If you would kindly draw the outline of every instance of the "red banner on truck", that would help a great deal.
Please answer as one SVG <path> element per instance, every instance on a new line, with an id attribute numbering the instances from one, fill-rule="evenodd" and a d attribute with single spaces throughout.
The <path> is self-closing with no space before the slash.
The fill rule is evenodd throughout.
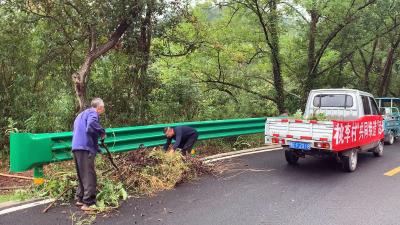
<path id="1" fill-rule="evenodd" d="M 364 116 L 357 120 L 349 121 L 333 121 L 334 130 L 333 128 L 332 149 L 335 151 L 339 151 L 349 149 L 371 143 L 380 140 L 384 138 L 383 119 L 381 115 L 373 115 L 369 116 Z"/>

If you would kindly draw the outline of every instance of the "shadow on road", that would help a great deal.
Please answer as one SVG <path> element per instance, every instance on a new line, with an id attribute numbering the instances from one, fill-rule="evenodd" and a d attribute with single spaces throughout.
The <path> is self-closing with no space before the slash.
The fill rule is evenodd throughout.
<path id="1" fill-rule="evenodd" d="M 282 163 L 286 163 L 285 164 L 282 169 L 282 172 L 287 174 L 291 173 L 295 173 L 298 175 L 303 175 L 308 176 L 312 175 L 324 177 L 328 179 L 332 176 L 339 176 L 355 174 L 362 170 L 364 165 L 375 162 L 377 158 L 372 155 L 372 153 L 362 153 L 358 155 L 357 171 L 350 173 L 344 172 L 342 169 L 342 163 L 338 162 L 333 158 L 320 159 L 309 157 L 303 159 L 299 159 L 298 165 L 288 165 L 283 158 Z"/>

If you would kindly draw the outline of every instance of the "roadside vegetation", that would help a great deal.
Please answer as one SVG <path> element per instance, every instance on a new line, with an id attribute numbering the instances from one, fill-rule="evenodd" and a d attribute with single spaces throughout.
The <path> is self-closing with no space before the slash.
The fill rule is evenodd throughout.
<path id="1" fill-rule="evenodd" d="M 73 120 L 77 112 L 87 106 L 87 102 L 94 97 L 102 97 L 106 103 L 106 116 L 101 120 L 105 127 L 119 127 L 161 123 L 219 119 L 276 116 L 287 110 L 293 115 L 297 109 L 304 110 L 304 104 L 309 90 L 319 88 L 354 88 L 366 91 L 378 96 L 399 96 L 399 51 L 400 39 L 399 28 L 400 2 L 395 0 L 382 1 L 368 0 L 343 0 L 249 1 L 245 0 L 225 1 L 165 1 L 135 0 L 126 5 L 120 1 L 98 2 L 94 4 L 84 1 L 38 1 L 9 0 L 0 2 L 0 51 L 5 54 L 0 55 L 0 157 L 5 161 L 9 153 L 9 132 L 47 132 L 70 131 Z M 102 54 L 87 54 L 91 49 L 99 50 Z M 86 59 L 91 62 L 89 68 L 82 69 Z M 121 32 L 110 38 L 119 26 Z M 106 43 L 112 48 L 103 48 Z"/>
<path id="2" fill-rule="evenodd" d="M 127 199 L 129 195 L 133 197 L 138 197 L 144 195 L 153 195 L 160 191 L 167 190 L 174 188 L 177 184 L 195 179 L 200 175 L 211 172 L 211 168 L 203 164 L 195 158 L 184 158 L 179 152 L 170 152 L 166 153 L 159 149 L 153 149 L 151 150 L 141 150 L 125 153 L 117 154 L 113 157 L 121 172 L 121 175 L 113 168 L 108 160 L 105 156 L 100 156 L 96 158 L 96 165 L 98 180 L 97 208 L 98 212 L 103 212 L 117 209 L 122 201 Z M 64 163 L 52 164 L 45 167 L 45 175 L 46 182 L 40 186 L 32 186 L 28 188 L 20 189 L 9 193 L 0 198 L 2 201 L 11 200 L 23 200 L 35 198 L 56 198 L 59 203 L 73 203 L 74 195 L 77 184 L 75 168 L 73 162 L 62 162 Z"/>
<path id="3" fill-rule="evenodd" d="M 161 191 L 171 189 L 180 182 L 196 178 L 199 173 L 208 171 L 205 166 L 195 167 L 201 165 L 192 160 L 185 160 L 180 153 L 165 153 L 159 149 L 147 150 L 149 151 L 141 150 L 114 155 L 114 159 L 120 170 L 121 174 L 116 171 L 105 156 L 97 157 L 96 164 L 98 180 L 97 210 L 101 212 L 119 208 L 121 200 L 126 200 L 129 195 L 137 197 L 143 195 L 151 195 Z M 50 165 L 46 167 L 46 176 L 47 182 L 42 186 L 37 188 L 39 196 L 46 197 L 56 198 L 62 194 L 62 196 L 58 199 L 62 202 L 70 202 L 74 199 L 75 188 L 77 183 L 74 164 L 70 162 L 65 163 Z"/>
<path id="4" fill-rule="evenodd" d="M 128 195 L 134 197 L 139 197 L 145 195 L 153 195 L 160 191 L 172 189 L 177 185 L 184 182 L 189 182 L 196 179 L 203 174 L 212 174 L 213 168 L 205 165 L 198 159 L 202 157 L 219 153 L 249 148 L 258 147 L 263 144 L 262 135 L 252 135 L 235 137 L 213 140 L 203 141 L 198 143 L 193 156 L 186 158 L 182 157 L 180 153 L 165 153 L 158 148 L 134 151 L 125 153 L 114 154 L 113 157 L 121 171 L 121 175 L 116 172 L 105 155 L 98 155 L 96 159 L 96 167 L 98 179 L 98 211 L 101 212 L 117 209 L 121 201 L 126 199 Z M 17 190 L 3 190 L 0 194 L 0 202 L 13 201 L 20 201 L 38 198 L 58 198 L 57 203 L 66 203 L 70 204 L 74 198 L 75 188 L 77 184 L 75 166 L 71 160 L 66 162 L 52 164 L 45 166 L 45 176 L 46 181 L 44 185 L 37 187 L 33 186 L 31 181 L 25 182 L 25 187 Z"/>
<path id="5" fill-rule="evenodd" d="M 143 125 L 174 122 L 256 117 L 278 116 L 286 112 L 294 118 L 302 119 L 304 107 L 309 90 L 319 88 L 353 88 L 369 92 L 377 96 L 400 96 L 400 0 L 301 0 L 287 1 L 273 0 L 265 1 L 257 0 L 197 1 L 185 0 L 180 1 L 146 0 L 120 1 L 48 1 L 0 0 L 0 79 L 0 171 L 7 171 L 10 150 L 9 137 L 12 132 L 29 132 L 36 133 L 70 131 L 75 117 L 93 97 L 102 97 L 106 104 L 106 114 L 100 119 L 105 128 Z M 123 183 L 104 157 L 97 158 L 100 212 L 115 208 L 128 196 L 148 195 L 172 188 L 181 182 L 190 181 L 208 170 L 196 160 L 183 160 L 179 154 L 165 154 L 156 149 L 115 155 L 125 179 Z M 0 201 L 38 197 L 56 197 L 67 190 L 60 198 L 60 202 L 70 202 L 73 196 L 73 188 L 76 184 L 75 169 L 71 161 L 45 166 L 47 181 L 44 186 L 4 192 Z M 196 157 L 260 146 L 264 140 L 262 134 L 201 141 L 196 148 Z M 322 114 L 315 114 L 313 119 L 320 120 L 330 119 Z"/>

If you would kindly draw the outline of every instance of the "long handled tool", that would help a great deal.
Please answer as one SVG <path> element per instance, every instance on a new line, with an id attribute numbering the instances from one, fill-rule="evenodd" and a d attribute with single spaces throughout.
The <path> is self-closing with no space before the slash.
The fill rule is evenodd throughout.
<path id="1" fill-rule="evenodd" d="M 115 163 L 112 156 L 110 151 L 109 150 L 107 146 L 104 142 L 104 139 L 102 139 L 101 142 L 101 146 L 106 150 L 107 154 L 107 156 L 113 167 L 117 170 L 121 182 L 124 186 L 124 179 L 121 173 L 119 168 Z M 67 192 L 73 188 L 71 185 L 70 187 L 66 188 L 60 195 L 56 197 L 54 201 L 49 204 L 42 212 L 42 213 L 46 213 L 55 203 L 58 200 Z"/>
<path id="2" fill-rule="evenodd" d="M 104 139 L 102 139 L 101 142 L 101 146 L 106 150 L 107 156 L 107 157 L 112 165 L 116 170 L 119 176 L 121 183 L 124 184 L 124 179 L 119 168 L 115 163 L 110 151 L 109 150 L 107 146 L 104 142 Z"/>

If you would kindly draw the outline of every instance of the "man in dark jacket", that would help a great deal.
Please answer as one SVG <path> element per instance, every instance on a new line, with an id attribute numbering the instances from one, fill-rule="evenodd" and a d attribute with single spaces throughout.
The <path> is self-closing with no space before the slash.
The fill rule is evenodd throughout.
<path id="1" fill-rule="evenodd" d="M 164 134 L 165 134 L 167 138 L 167 142 L 164 146 L 164 150 L 168 150 L 171 144 L 172 140 L 175 140 L 175 142 L 173 146 L 172 145 L 173 150 L 181 149 L 182 155 L 186 155 L 187 152 L 191 153 L 190 152 L 198 138 L 198 134 L 196 130 L 193 128 L 186 126 L 178 126 L 174 127 L 168 127 L 164 128 Z"/>
<path id="2" fill-rule="evenodd" d="M 77 200 L 76 205 L 85 211 L 94 210 L 90 206 L 96 203 L 96 192 L 97 181 L 95 169 L 95 157 L 97 152 L 100 152 L 98 144 L 98 139 L 100 136 L 103 140 L 106 136 L 105 131 L 100 124 L 99 118 L 99 114 L 104 113 L 105 109 L 103 100 L 99 98 L 94 98 L 91 103 L 91 108 L 87 109 L 79 114 L 76 118 L 74 122 L 72 145 L 72 150 L 76 167 L 78 182 L 78 186 L 76 192 L 76 196 Z"/>

